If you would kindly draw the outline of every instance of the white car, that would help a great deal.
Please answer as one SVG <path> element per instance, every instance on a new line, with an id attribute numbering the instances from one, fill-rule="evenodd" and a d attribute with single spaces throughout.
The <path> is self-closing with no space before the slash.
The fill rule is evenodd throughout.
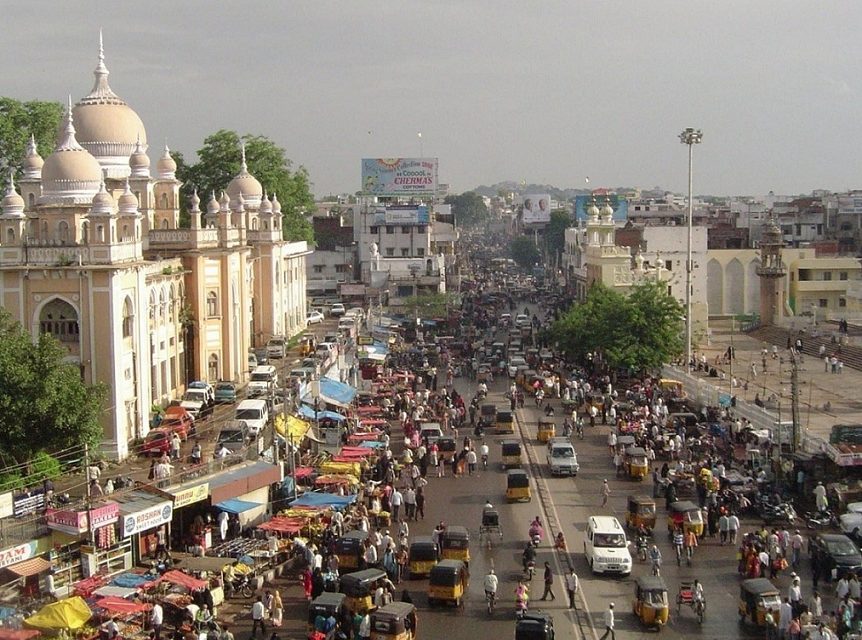
<path id="1" fill-rule="evenodd" d="M 526 361 L 523 357 L 515 356 L 510 359 L 508 365 L 508 374 L 510 378 L 515 378 L 520 367 L 526 367 L 527 365 Z"/>
<path id="2" fill-rule="evenodd" d="M 336 303 L 331 306 L 330 311 L 330 315 L 338 317 L 339 316 L 343 316 L 345 313 L 345 306 L 341 303 Z"/>
<path id="3" fill-rule="evenodd" d="M 323 314 L 318 311 L 312 311 L 307 314 L 306 322 L 310 325 L 313 324 L 317 324 L 323 322 L 324 318 Z"/>

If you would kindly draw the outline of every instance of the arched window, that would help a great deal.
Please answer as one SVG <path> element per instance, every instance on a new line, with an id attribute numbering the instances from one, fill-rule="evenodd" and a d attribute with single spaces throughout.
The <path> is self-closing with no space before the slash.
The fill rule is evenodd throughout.
<path id="1" fill-rule="evenodd" d="M 157 307 L 155 295 L 155 291 L 151 291 L 149 298 L 148 313 L 148 318 L 150 331 L 152 332 L 155 328 L 156 309 Z"/>
<path id="2" fill-rule="evenodd" d="M 219 379 L 219 359 L 217 354 L 211 354 L 208 359 L 208 380 L 214 381 Z"/>
<path id="3" fill-rule="evenodd" d="M 15 241 L 15 233 L 14 229 L 10 228 L 8 229 L 7 230 L 7 242 L 12 245 Z"/>
<path id="4" fill-rule="evenodd" d="M 126 297 L 123 305 L 122 320 L 122 338 L 131 338 L 134 330 L 134 313 L 132 303 L 130 298 Z"/>
<path id="5" fill-rule="evenodd" d="M 166 324 L 168 320 L 168 303 L 165 289 L 162 289 L 160 294 L 159 317 L 161 324 Z"/>
<path id="6" fill-rule="evenodd" d="M 42 309 L 40 315 L 40 333 L 50 334 L 61 342 L 77 342 L 79 338 L 79 331 L 78 314 L 74 307 L 63 300 L 56 298 L 47 303 Z"/>
<path id="7" fill-rule="evenodd" d="M 217 317 L 220 315 L 219 313 L 218 294 L 214 291 L 210 291 L 207 295 L 207 317 Z"/>
<path id="8" fill-rule="evenodd" d="M 171 324 L 176 324 L 177 318 L 177 310 L 178 306 L 176 296 L 176 289 L 174 284 L 172 283 L 170 287 L 169 297 L 168 304 L 169 306 L 168 319 Z"/>
<path id="9" fill-rule="evenodd" d="M 161 224 L 161 228 L 163 229 L 167 229 L 169 228 L 169 224 L 167 219 L 166 218 L 162 220 Z"/>
<path id="10" fill-rule="evenodd" d="M 128 240 L 129 238 L 129 228 L 128 224 L 124 224 L 122 228 L 122 240 Z"/>
<path id="11" fill-rule="evenodd" d="M 263 224 L 264 226 L 264 230 L 267 231 L 269 230 L 269 226 L 268 221 L 264 220 Z"/>
<path id="12" fill-rule="evenodd" d="M 29 195 L 28 193 L 28 208 L 31 209 L 35 206 L 35 195 L 34 193 L 30 193 Z"/>
<path id="13" fill-rule="evenodd" d="M 81 242 L 87 244 L 90 240 L 90 222 L 83 222 L 81 225 Z"/>
<path id="14" fill-rule="evenodd" d="M 60 221 L 57 228 L 58 230 L 58 238 L 61 244 L 67 243 L 69 239 L 69 224 L 65 221 Z"/>
<path id="15" fill-rule="evenodd" d="M 41 230 L 41 239 L 44 243 L 48 240 L 49 236 L 48 229 L 48 225 L 47 221 L 42 221 Z"/>
<path id="16" fill-rule="evenodd" d="M 163 209 L 167 209 L 168 207 L 168 197 L 166 193 L 161 194 L 161 208 Z"/>
<path id="17" fill-rule="evenodd" d="M 253 231 L 257 231 L 258 229 L 258 220 L 256 217 L 252 219 L 252 229 Z"/>
<path id="18" fill-rule="evenodd" d="M 105 240 L 104 225 L 97 225 L 96 233 L 97 241 L 103 243 L 105 242 Z"/>

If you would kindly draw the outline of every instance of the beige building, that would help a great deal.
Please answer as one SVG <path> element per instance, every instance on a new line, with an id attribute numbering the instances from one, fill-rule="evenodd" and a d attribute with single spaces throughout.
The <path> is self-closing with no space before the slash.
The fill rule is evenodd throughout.
<path id="1" fill-rule="evenodd" d="M 85 383 L 105 382 L 110 392 L 104 414 L 104 452 L 115 459 L 129 456 L 131 441 L 147 434 L 152 404 L 164 404 L 181 394 L 189 381 L 197 379 L 246 381 L 248 349 L 276 335 L 292 335 L 305 328 L 305 242 L 291 243 L 281 240 L 281 207 L 276 197 L 268 198 L 259 182 L 243 167 L 217 202 L 212 196 L 203 217 L 196 195 L 191 208 L 191 228 L 179 228 L 179 183 L 167 146 L 151 176 L 146 130 L 139 116 L 108 86 L 108 73 L 101 50 L 92 91 L 75 105 L 70 104 L 53 153 L 43 161 L 32 140 L 24 161 L 19 194 L 10 177 L 0 216 L 0 305 L 34 334 L 51 333 L 67 348 L 69 360 L 79 365 Z"/>

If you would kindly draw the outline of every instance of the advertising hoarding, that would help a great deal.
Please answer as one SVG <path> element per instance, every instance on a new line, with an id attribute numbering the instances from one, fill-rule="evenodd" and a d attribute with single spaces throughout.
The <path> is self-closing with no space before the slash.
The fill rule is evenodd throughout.
<path id="1" fill-rule="evenodd" d="M 614 211 L 613 218 L 614 221 L 627 221 L 628 203 L 626 199 L 615 194 L 606 195 L 595 197 L 596 206 L 601 209 L 606 203 L 608 199 Z M 579 222 L 588 220 L 587 209 L 593 200 L 593 196 L 587 195 L 577 195 L 575 199 L 575 219 Z"/>
<path id="2" fill-rule="evenodd" d="M 435 195 L 438 184 L 438 158 L 364 158 L 362 162 L 362 191 L 367 194 L 381 196 Z"/>
<path id="3" fill-rule="evenodd" d="M 390 225 L 427 225 L 429 222 L 429 212 L 427 206 L 414 206 L 409 205 L 401 206 L 387 207 L 384 215 L 385 224 Z"/>
<path id="4" fill-rule="evenodd" d="M 523 202 L 521 212 L 521 221 L 523 225 L 540 224 L 547 224 L 550 220 L 550 205 L 551 199 L 549 194 L 528 194 L 523 197 Z"/>

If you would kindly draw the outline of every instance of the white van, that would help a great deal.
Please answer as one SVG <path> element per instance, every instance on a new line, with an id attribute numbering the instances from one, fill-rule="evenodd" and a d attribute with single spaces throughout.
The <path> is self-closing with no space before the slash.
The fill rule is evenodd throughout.
<path id="1" fill-rule="evenodd" d="M 250 399 L 242 401 L 236 408 L 235 413 L 235 419 L 240 420 L 245 422 L 251 435 L 257 437 L 269 421 L 269 413 L 266 401 L 259 399 Z"/>
<path id="2" fill-rule="evenodd" d="M 268 357 L 273 358 L 283 358 L 285 355 L 285 346 L 286 342 L 284 337 L 279 336 L 273 336 L 267 343 L 266 348 Z"/>
<path id="3" fill-rule="evenodd" d="M 626 576 L 632 572 L 632 558 L 629 550 L 625 532 L 616 517 L 608 516 L 592 516 L 588 520 L 584 545 L 585 558 L 593 573 L 615 573 Z"/>
<path id="4" fill-rule="evenodd" d="M 277 372 L 275 367 L 271 365 L 264 365 L 257 367 L 252 371 L 248 388 L 248 396 L 251 397 L 268 394 L 271 388 L 277 384 Z"/>

